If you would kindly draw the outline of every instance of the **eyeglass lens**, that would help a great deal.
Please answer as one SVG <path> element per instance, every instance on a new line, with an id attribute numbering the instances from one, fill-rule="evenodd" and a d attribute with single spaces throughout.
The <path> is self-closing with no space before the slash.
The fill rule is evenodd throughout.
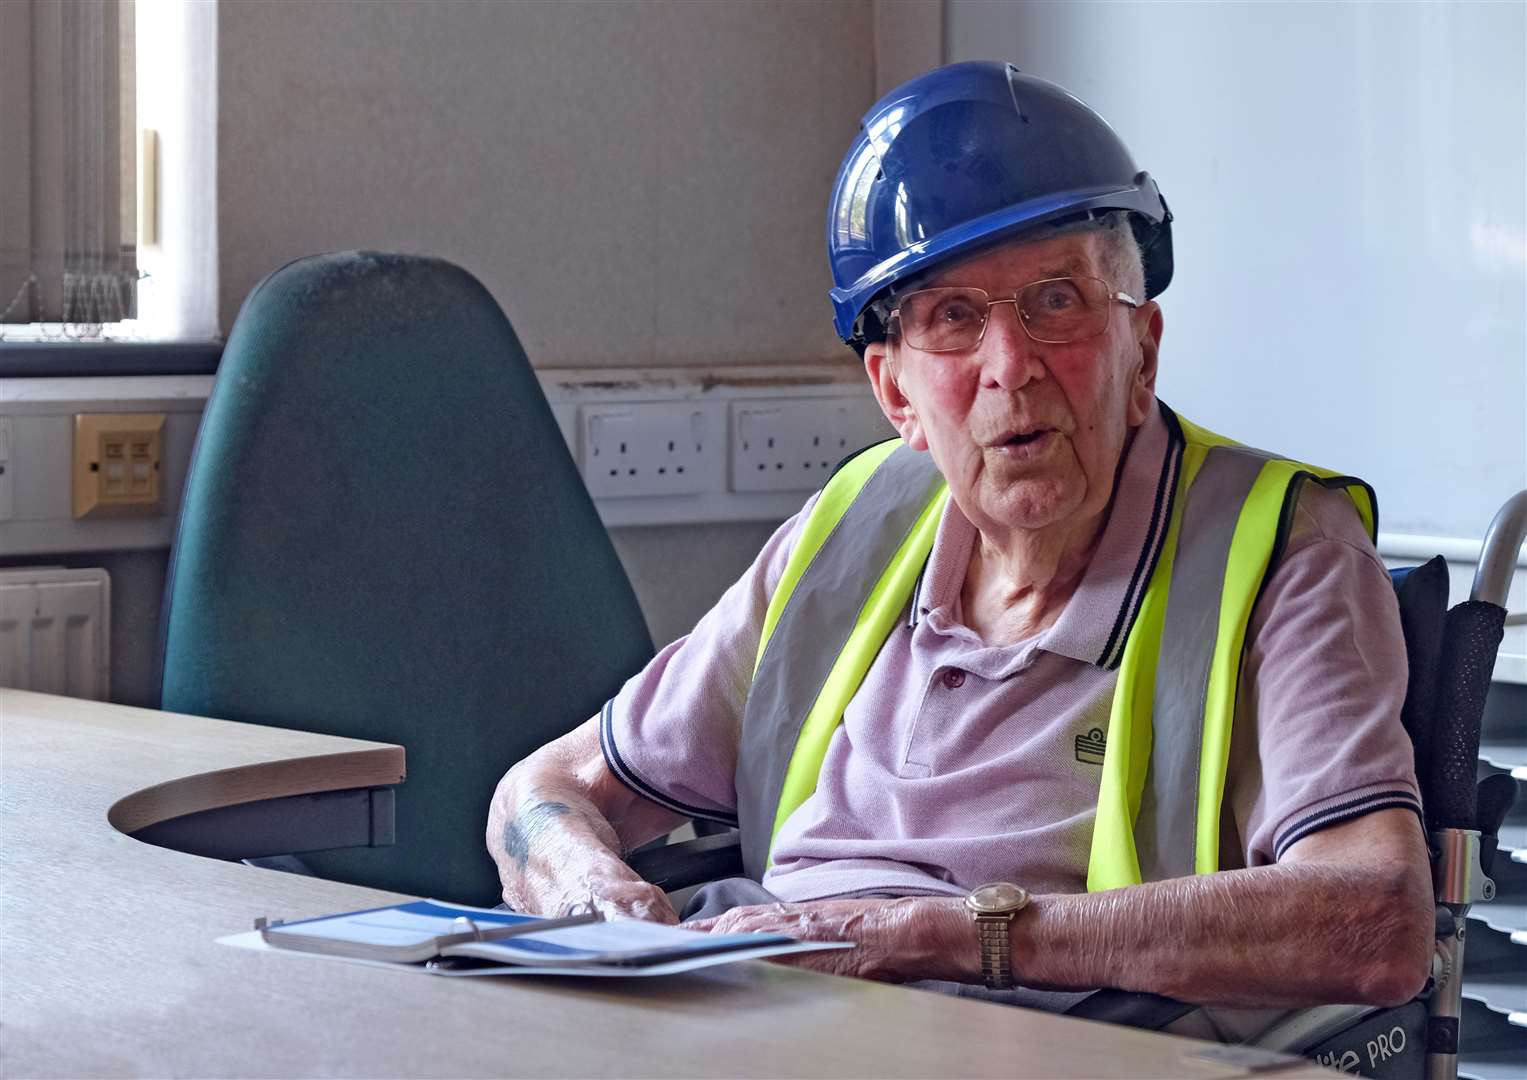
<path id="1" fill-rule="evenodd" d="M 1046 343 L 1067 343 L 1083 340 L 1101 333 L 1106 327 L 1109 314 L 1109 285 L 1099 279 L 1087 277 L 1064 277 L 1030 283 L 1016 294 L 1016 304 L 1024 329 L 1033 340 Z M 927 352 L 953 351 L 972 348 L 981 340 L 993 300 L 985 290 L 968 287 L 943 287 L 913 292 L 901 299 L 899 310 L 902 337 L 910 346 Z"/>

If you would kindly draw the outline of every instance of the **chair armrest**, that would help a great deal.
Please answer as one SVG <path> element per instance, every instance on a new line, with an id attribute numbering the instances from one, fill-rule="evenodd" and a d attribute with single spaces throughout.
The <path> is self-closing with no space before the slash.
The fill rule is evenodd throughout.
<path id="1" fill-rule="evenodd" d="M 739 835 L 736 831 L 701 837 L 679 843 L 644 849 L 627 856 L 627 864 L 648 882 L 670 891 L 722 878 L 740 876 L 743 872 Z"/>

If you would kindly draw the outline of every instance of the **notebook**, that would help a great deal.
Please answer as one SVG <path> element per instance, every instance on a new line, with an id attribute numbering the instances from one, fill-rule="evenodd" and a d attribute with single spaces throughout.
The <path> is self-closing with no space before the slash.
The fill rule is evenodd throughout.
<path id="1" fill-rule="evenodd" d="M 722 963 L 802 952 L 853 947 L 849 942 L 800 942 L 785 935 L 753 933 L 718 935 L 637 920 L 602 921 L 596 914 L 551 918 L 423 900 L 403 904 L 289 922 L 258 919 L 254 933 L 219 939 L 228 944 L 418 970 L 440 975 L 539 974 L 626 976 L 669 974 Z"/>

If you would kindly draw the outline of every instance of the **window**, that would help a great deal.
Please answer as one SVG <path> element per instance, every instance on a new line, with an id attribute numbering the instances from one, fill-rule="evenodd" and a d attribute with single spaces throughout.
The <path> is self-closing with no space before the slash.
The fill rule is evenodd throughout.
<path id="1" fill-rule="evenodd" d="M 15 0 L 0 5 L 0 252 L 0 328 L 8 339 L 26 325 L 30 336 L 97 336 L 101 326 L 134 318 L 137 306 L 135 5 L 133 0 Z"/>
<path id="2" fill-rule="evenodd" d="M 152 341 L 208 341 L 217 337 L 216 86 L 217 4 L 193 0 L 0 0 L 0 313 L 0 340 L 100 339 Z M 68 219 L 89 242 L 57 242 Z M 80 299 L 66 308 L 65 295 Z"/>

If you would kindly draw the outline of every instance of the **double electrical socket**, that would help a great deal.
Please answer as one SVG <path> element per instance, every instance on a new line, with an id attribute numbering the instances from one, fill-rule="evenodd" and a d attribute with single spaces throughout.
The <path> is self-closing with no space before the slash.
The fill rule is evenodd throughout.
<path id="1" fill-rule="evenodd" d="M 785 398 L 770 400 L 735 400 L 731 402 L 730 490 L 737 492 L 812 491 L 822 486 L 845 457 L 870 444 L 896 435 L 873 398 Z"/>
<path id="2" fill-rule="evenodd" d="M 895 434 L 871 398 L 830 397 L 584 404 L 578 407 L 579 462 L 590 494 L 599 499 L 742 493 L 808 492 L 821 486 L 844 457 L 864 446 Z"/>
<path id="3" fill-rule="evenodd" d="M 719 450 L 719 440 L 712 438 L 714 408 L 687 402 L 646 402 L 627 405 L 584 405 L 579 408 L 582 471 L 587 488 L 594 498 L 641 497 L 700 494 L 712 485 L 708 463 Z"/>

